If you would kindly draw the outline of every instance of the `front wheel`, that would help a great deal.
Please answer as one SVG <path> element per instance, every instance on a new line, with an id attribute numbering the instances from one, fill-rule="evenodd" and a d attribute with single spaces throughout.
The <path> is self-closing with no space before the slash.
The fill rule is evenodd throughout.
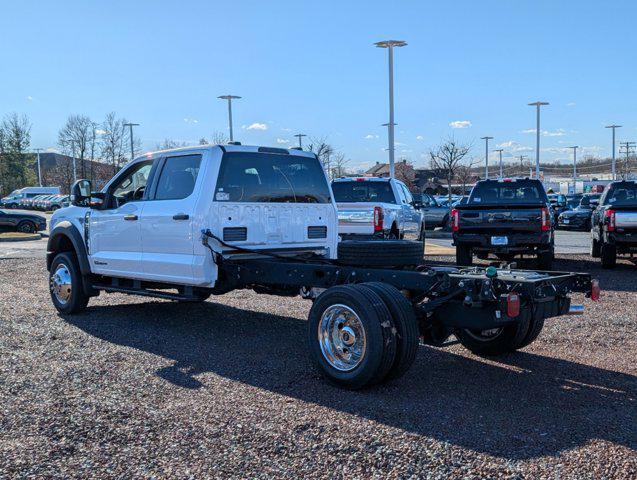
<path id="1" fill-rule="evenodd" d="M 17 228 L 18 232 L 23 233 L 33 233 L 36 231 L 36 227 L 34 223 L 29 221 L 25 221 L 21 223 L 20 223 Z"/>
<path id="2" fill-rule="evenodd" d="M 49 286 L 51 298 L 56 309 L 63 314 L 72 314 L 80 312 L 85 309 L 88 303 L 89 296 L 84 293 L 83 281 L 75 255 L 70 252 L 62 252 L 55 257 L 51 265 L 49 277 Z"/>

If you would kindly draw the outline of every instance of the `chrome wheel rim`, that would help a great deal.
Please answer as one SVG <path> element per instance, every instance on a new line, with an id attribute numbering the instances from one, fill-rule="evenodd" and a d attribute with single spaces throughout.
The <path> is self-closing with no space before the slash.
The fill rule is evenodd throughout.
<path id="1" fill-rule="evenodd" d="M 503 328 L 493 328 L 495 329 L 479 330 L 472 330 L 466 329 L 465 332 L 470 336 L 476 340 L 484 342 L 492 341 L 496 338 L 503 332 Z"/>
<path id="2" fill-rule="evenodd" d="M 321 351 L 326 361 L 335 369 L 346 372 L 355 369 L 363 360 L 366 350 L 366 337 L 363 325 L 357 313 L 346 305 L 336 304 L 326 309 L 323 313 L 318 328 L 318 335 Z"/>
<path id="3" fill-rule="evenodd" d="M 72 280 L 71 275 L 66 265 L 60 264 L 50 278 L 50 288 L 57 301 L 64 306 L 69 301 L 72 293 Z"/>

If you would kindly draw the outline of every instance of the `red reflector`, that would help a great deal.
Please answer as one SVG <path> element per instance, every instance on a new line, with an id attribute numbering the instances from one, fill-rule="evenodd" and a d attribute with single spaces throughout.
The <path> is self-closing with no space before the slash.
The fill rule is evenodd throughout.
<path id="1" fill-rule="evenodd" d="M 517 317 L 520 312 L 520 298 L 518 294 L 514 293 L 510 293 L 507 297 L 507 316 L 511 318 Z"/>
<path id="2" fill-rule="evenodd" d="M 599 282 L 596 278 L 591 281 L 591 299 L 594 301 L 598 301 L 600 297 L 601 291 L 599 284 Z"/>
<path id="3" fill-rule="evenodd" d="M 452 221 L 451 222 L 452 231 L 455 232 L 459 231 L 459 211 L 456 209 L 452 209 L 451 216 Z"/>
<path id="4" fill-rule="evenodd" d="M 367 179 L 363 178 L 356 178 L 356 181 L 364 181 Z"/>

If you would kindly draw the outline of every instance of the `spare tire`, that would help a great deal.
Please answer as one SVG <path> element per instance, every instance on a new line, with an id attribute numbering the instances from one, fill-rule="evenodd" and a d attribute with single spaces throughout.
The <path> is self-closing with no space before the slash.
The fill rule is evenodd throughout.
<path id="1" fill-rule="evenodd" d="M 411 266 L 421 264 L 423 259 L 423 243 L 419 242 L 403 240 L 390 240 L 366 241 L 352 240 L 350 241 L 343 241 L 338 244 L 338 262 L 344 265 L 358 266 L 381 267 Z"/>

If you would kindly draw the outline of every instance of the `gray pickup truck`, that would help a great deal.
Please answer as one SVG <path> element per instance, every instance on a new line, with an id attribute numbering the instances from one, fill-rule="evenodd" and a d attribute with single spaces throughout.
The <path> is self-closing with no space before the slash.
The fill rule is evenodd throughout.
<path id="1" fill-rule="evenodd" d="M 443 227 L 447 225 L 449 221 L 450 210 L 448 206 L 440 205 L 434 197 L 426 193 L 419 194 L 413 194 L 415 205 L 419 206 L 424 218 L 426 228 L 431 230 L 437 227 Z"/>

